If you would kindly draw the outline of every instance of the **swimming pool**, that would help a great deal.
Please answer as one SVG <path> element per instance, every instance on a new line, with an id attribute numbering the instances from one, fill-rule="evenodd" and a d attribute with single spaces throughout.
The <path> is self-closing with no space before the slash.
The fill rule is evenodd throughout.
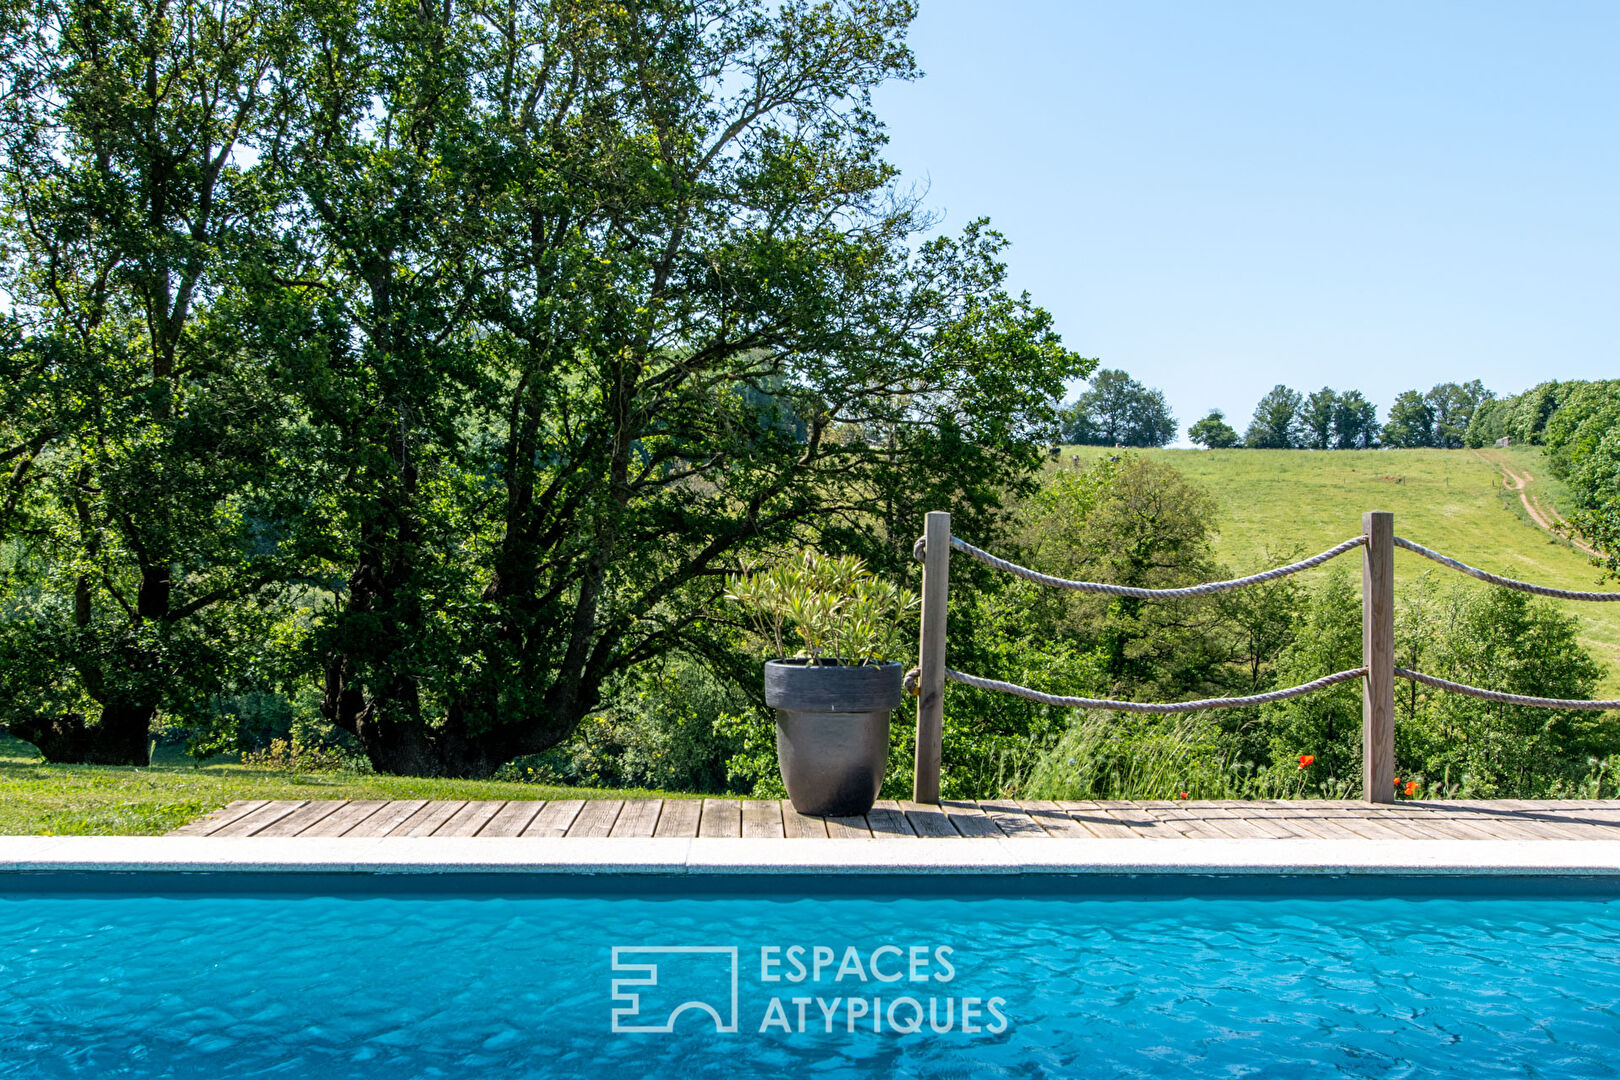
<path id="1" fill-rule="evenodd" d="M 713 879 L 324 876 L 47 874 L 0 877 L 0 1077 L 782 1077 L 1499 1076 L 1620 1076 L 1620 888 L 1613 879 L 1222 878 L 1188 877 Z"/>

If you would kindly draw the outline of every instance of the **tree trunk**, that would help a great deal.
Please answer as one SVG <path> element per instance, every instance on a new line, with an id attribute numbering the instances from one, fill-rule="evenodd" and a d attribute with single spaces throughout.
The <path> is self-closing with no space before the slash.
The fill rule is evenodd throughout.
<path id="1" fill-rule="evenodd" d="M 36 746 L 50 763 L 146 766 L 150 764 L 150 724 L 157 710 L 156 703 L 117 702 L 104 705 L 100 720 L 91 726 L 80 713 L 13 722 L 9 727 L 10 734 Z"/>

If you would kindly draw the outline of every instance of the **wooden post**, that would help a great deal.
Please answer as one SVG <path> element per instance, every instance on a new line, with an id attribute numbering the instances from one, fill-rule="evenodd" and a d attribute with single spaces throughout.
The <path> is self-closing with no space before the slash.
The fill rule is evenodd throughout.
<path id="1" fill-rule="evenodd" d="M 1365 800 L 1372 803 L 1394 803 L 1394 575 L 1393 514 L 1375 510 L 1364 514 L 1363 521 L 1367 543 L 1363 549 L 1363 661 L 1368 670 L 1364 680 L 1364 723 L 1363 740 Z"/>
<path id="2" fill-rule="evenodd" d="M 937 805 L 940 799 L 940 779 L 942 759 L 943 698 L 946 645 L 946 615 L 951 541 L 950 514 L 946 512 L 928 512 L 925 526 L 925 557 L 922 589 L 919 652 L 919 672 L 913 801 Z"/>

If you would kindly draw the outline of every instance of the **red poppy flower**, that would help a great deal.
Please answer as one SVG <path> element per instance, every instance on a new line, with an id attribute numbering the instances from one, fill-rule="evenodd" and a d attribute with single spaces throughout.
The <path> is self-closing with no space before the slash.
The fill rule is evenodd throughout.
<path id="1" fill-rule="evenodd" d="M 1417 793 L 1418 787 L 1418 783 L 1415 781 L 1410 781 L 1406 783 L 1404 791 L 1406 796 L 1411 797 Z"/>
<path id="2" fill-rule="evenodd" d="M 1309 754 L 1299 755 L 1299 766 L 1302 770 L 1314 764 L 1315 759 L 1314 755 Z"/>
<path id="3" fill-rule="evenodd" d="M 1179 798 L 1184 799 L 1189 798 L 1189 792 L 1179 792 Z"/>

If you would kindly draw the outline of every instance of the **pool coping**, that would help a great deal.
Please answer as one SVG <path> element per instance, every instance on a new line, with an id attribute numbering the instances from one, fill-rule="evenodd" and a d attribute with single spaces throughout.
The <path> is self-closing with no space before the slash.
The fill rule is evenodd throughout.
<path id="1" fill-rule="evenodd" d="M 0 874 L 70 872 L 657 875 L 1096 875 L 1527 876 L 1620 877 L 1620 840 L 1420 840 L 1196 839 L 962 838 L 953 840 L 685 838 L 407 838 L 40 837 L 0 836 Z"/>

